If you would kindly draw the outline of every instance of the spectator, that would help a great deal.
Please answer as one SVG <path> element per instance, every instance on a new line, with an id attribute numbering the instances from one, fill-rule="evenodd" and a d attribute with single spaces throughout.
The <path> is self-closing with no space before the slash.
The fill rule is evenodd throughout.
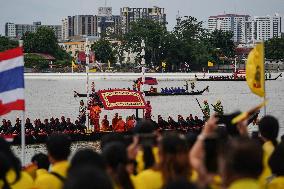
<path id="1" fill-rule="evenodd" d="M 48 138 L 46 145 L 48 153 L 48 157 L 51 164 L 52 165 L 51 170 L 52 171 L 47 174 L 41 175 L 35 180 L 35 187 L 39 189 L 60 189 L 63 187 L 63 183 L 65 180 L 69 166 L 67 159 L 70 153 L 70 150 L 71 142 L 67 135 L 60 134 L 56 134 L 58 135 L 53 135 Z"/>

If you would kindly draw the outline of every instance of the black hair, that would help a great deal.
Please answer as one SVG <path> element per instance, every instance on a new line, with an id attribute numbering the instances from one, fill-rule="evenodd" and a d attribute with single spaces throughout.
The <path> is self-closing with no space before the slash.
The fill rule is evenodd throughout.
<path id="1" fill-rule="evenodd" d="M 224 148 L 223 151 L 222 155 L 224 159 L 225 165 L 225 171 L 226 177 L 228 180 L 224 182 L 227 183 L 234 181 L 229 179 L 233 179 L 236 175 L 241 178 L 244 177 L 252 178 L 257 179 L 260 174 L 261 174 L 263 166 L 262 157 L 263 159 L 263 153 L 261 145 L 255 140 L 247 138 L 241 137 L 237 137 L 239 138 L 234 138 L 229 141 Z"/>
<path id="2" fill-rule="evenodd" d="M 272 172 L 274 174 L 277 176 L 284 176 L 284 160 L 283 162 L 284 156 L 284 142 L 282 141 L 275 149 L 270 157 L 269 162 L 268 162 Z"/>
<path id="3" fill-rule="evenodd" d="M 275 117 L 268 115 L 262 118 L 259 123 L 259 129 L 261 136 L 268 140 L 269 140 L 273 143 L 274 147 L 276 147 L 278 143 L 277 140 L 277 138 L 279 130 L 279 125 L 278 121 Z"/>
<path id="4" fill-rule="evenodd" d="M 152 121 L 147 119 L 141 119 L 137 120 L 137 122 L 135 128 L 134 126 L 133 132 L 136 134 L 142 134 L 151 133 L 155 131 L 158 127 L 156 126 L 155 122 Z"/>
<path id="5" fill-rule="evenodd" d="M 62 134 L 56 134 L 49 137 L 46 144 L 49 155 L 53 158 L 58 161 L 64 160 L 68 160 L 67 159 L 71 151 L 70 146 L 71 148 L 71 142 L 70 138 L 66 135 Z"/>
<path id="6" fill-rule="evenodd" d="M 108 134 L 102 137 L 100 144 L 102 150 L 103 150 L 105 146 L 109 143 L 116 142 L 124 143 L 125 141 L 123 135 L 119 133 L 111 133 L 109 134 Z"/>
<path id="7" fill-rule="evenodd" d="M 0 153 L 0 179 L 3 183 L 2 189 L 10 189 L 10 187 L 6 177 L 8 172 L 11 168 L 12 167 L 11 163 L 7 157 L 6 156 L 6 155 L 1 152 Z"/>
<path id="8" fill-rule="evenodd" d="M 78 166 L 85 165 L 85 164 L 89 164 L 94 166 L 98 168 L 99 169 L 105 170 L 106 168 L 105 163 L 103 159 L 100 154 L 91 149 L 82 149 L 78 151 L 77 151 L 73 157 L 71 161 L 71 168 Z"/>
<path id="9" fill-rule="evenodd" d="M 14 154 L 10 148 L 10 145 L 4 139 L 0 137 L 0 153 L 1 153 L 8 159 L 10 163 L 9 164 L 10 169 L 13 169 L 15 171 L 16 177 L 12 184 L 13 184 L 19 180 L 20 178 L 21 164 L 19 160 Z M 5 165 L 4 163 L 3 166 Z"/>
<path id="10" fill-rule="evenodd" d="M 166 189 L 197 189 L 197 186 L 196 186 L 188 181 L 189 180 L 183 179 L 181 179 L 176 181 L 170 182 L 163 188 Z"/>
<path id="11" fill-rule="evenodd" d="M 176 133 L 169 133 L 165 135 L 164 135 L 160 143 L 160 150 L 162 158 L 161 157 L 160 166 L 160 170 L 162 174 L 164 184 L 166 185 L 167 183 L 178 180 L 182 178 L 187 178 L 190 174 L 190 166 L 188 160 L 188 146 L 186 140 L 184 136 Z"/>
<path id="12" fill-rule="evenodd" d="M 143 153 L 144 169 L 152 168 L 151 167 L 155 164 L 155 160 L 154 155 L 152 150 L 152 146 L 150 145 L 143 145 Z"/>
<path id="13" fill-rule="evenodd" d="M 48 170 L 50 165 L 50 163 L 47 155 L 42 153 L 37 153 L 39 154 L 34 155 L 31 160 L 31 161 L 37 165 L 38 169 L 44 169 Z"/>
<path id="14" fill-rule="evenodd" d="M 117 142 L 112 142 L 107 144 L 104 148 L 102 152 L 102 155 L 106 162 L 107 166 L 111 169 L 113 173 L 112 175 L 114 182 L 124 189 L 133 189 L 134 187 L 130 179 L 130 177 L 126 169 L 126 166 L 128 162 L 126 147 L 123 143 Z"/>
<path id="15" fill-rule="evenodd" d="M 104 170 L 102 170 L 92 164 L 87 163 L 81 166 L 77 166 L 72 169 L 68 172 L 68 176 L 65 182 L 64 187 L 63 189 L 80 189 L 78 188 L 87 189 L 113 189 L 112 181 L 111 180 Z"/>

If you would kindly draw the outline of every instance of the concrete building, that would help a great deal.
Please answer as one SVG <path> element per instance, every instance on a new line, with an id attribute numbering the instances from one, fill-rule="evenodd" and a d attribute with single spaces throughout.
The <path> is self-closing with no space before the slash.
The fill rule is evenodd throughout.
<path id="1" fill-rule="evenodd" d="M 41 22 L 37 21 L 39 22 L 33 22 L 33 24 L 22 24 L 6 23 L 5 26 L 5 36 L 12 38 L 16 38 L 20 39 L 26 32 L 34 32 L 40 27 L 47 27 L 53 29 L 54 33 L 58 40 L 61 40 L 62 38 L 62 26 L 60 25 L 42 25 Z"/>
<path id="2" fill-rule="evenodd" d="M 122 25 L 122 31 L 123 33 L 127 33 L 129 31 L 131 22 L 134 22 L 140 19 L 149 19 L 154 20 L 158 22 L 163 24 L 167 24 L 166 19 L 165 9 L 164 8 L 160 8 L 155 6 L 156 7 L 150 8 L 136 8 L 124 7 L 120 9 L 120 13 Z"/>
<path id="3" fill-rule="evenodd" d="M 116 34 L 121 34 L 121 19 L 120 15 L 113 15 L 112 12 L 112 8 L 110 7 L 99 7 L 98 10 L 97 20 L 98 34 L 100 36 L 103 34 L 109 35 Z"/>
<path id="4" fill-rule="evenodd" d="M 234 36 L 233 38 L 234 42 L 241 43 L 247 43 L 252 40 L 251 29 L 250 25 L 251 17 L 248 15 L 228 14 L 222 14 L 224 15 L 210 16 L 208 19 L 208 28 L 211 33 L 215 30 L 229 31 L 233 32 Z"/>
<path id="5" fill-rule="evenodd" d="M 16 38 L 16 25 L 13 23 L 6 23 L 5 26 L 5 36 L 13 38 Z"/>
<path id="6" fill-rule="evenodd" d="M 255 40 L 265 40 L 263 41 L 270 39 L 274 37 L 281 37 L 281 22 L 282 20 L 280 16 L 276 14 L 277 15 L 271 16 L 255 16 L 252 22 L 252 31 L 254 39 Z"/>
<path id="7" fill-rule="evenodd" d="M 68 16 L 67 18 L 63 18 L 62 21 L 62 32 L 63 40 L 65 40 L 69 39 L 73 37 L 80 36 L 97 36 L 97 16 L 91 15 L 77 15 L 73 16 Z"/>
<path id="8" fill-rule="evenodd" d="M 220 30 L 233 32 L 234 36 L 233 38 L 234 42 L 239 43 L 251 43 L 255 41 L 262 40 L 266 40 L 270 39 L 274 37 L 281 37 L 281 18 L 279 15 L 271 16 L 258 16 L 252 17 L 248 15 L 228 14 L 212 16 L 208 17 L 208 31 L 212 32 L 217 29 Z"/>

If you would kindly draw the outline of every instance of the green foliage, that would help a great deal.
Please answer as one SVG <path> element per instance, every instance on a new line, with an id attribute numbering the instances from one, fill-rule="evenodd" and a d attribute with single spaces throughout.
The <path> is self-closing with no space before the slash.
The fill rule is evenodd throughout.
<path id="1" fill-rule="evenodd" d="M 235 47 L 234 43 L 232 39 L 233 37 L 233 33 L 231 32 L 219 30 L 215 30 L 210 34 L 208 44 L 210 45 L 212 57 L 214 62 L 218 62 L 222 61 L 220 59 L 222 58 L 226 60 L 230 59 L 228 58 L 233 58 L 235 54 Z"/>
<path id="2" fill-rule="evenodd" d="M 0 34 L 0 52 L 13 48 L 14 48 L 18 46 L 19 46 L 19 42 L 14 40 L 9 39 L 8 37 L 2 36 Z"/>
<path id="3" fill-rule="evenodd" d="M 265 57 L 268 59 L 279 60 L 284 59 L 284 38 L 273 38 L 265 42 Z"/>
<path id="4" fill-rule="evenodd" d="M 191 69 L 200 69 L 207 66 L 208 59 L 218 64 L 220 61 L 220 57 L 225 57 L 228 59 L 234 56 L 235 52 L 235 47 L 232 40 L 233 36 L 232 32 L 215 31 L 210 34 L 207 30 L 202 27 L 203 23 L 198 21 L 196 18 L 188 16 L 188 18 L 179 22 L 172 32 L 168 32 L 163 24 L 148 19 L 144 19 L 131 23 L 131 29 L 124 37 L 123 42 L 124 50 L 127 50 L 131 52 L 137 52 L 139 57 L 141 50 L 141 42 L 143 38 L 145 41 L 145 56 L 146 64 L 149 65 L 152 61 L 154 66 L 161 66 L 161 63 L 165 61 L 167 63 L 166 70 L 171 71 L 176 71 L 180 69 L 180 67 L 186 63 L 189 64 Z"/>
<path id="5" fill-rule="evenodd" d="M 22 38 L 24 42 L 24 51 L 27 53 L 46 53 L 51 55 L 55 57 L 56 59 L 61 60 L 67 59 L 70 60 L 71 58 L 69 54 L 59 47 L 56 37 L 53 30 L 51 28 L 45 27 L 39 27 L 35 33 L 28 32 L 24 34 Z"/>
<path id="6" fill-rule="evenodd" d="M 49 61 L 44 59 L 39 55 L 33 54 L 25 54 L 24 59 L 25 63 L 25 67 L 29 68 L 33 68 L 38 70 L 45 69 L 49 67 Z"/>
<path id="7" fill-rule="evenodd" d="M 146 19 L 142 19 L 134 23 L 133 21 L 131 24 L 130 30 L 124 37 L 125 45 L 125 49 L 126 49 L 130 52 L 137 52 L 139 57 L 141 50 L 141 43 L 143 39 L 145 42 L 145 58 L 146 64 L 150 65 L 152 63 L 155 65 L 159 65 L 163 58 L 162 54 L 163 52 L 163 43 L 165 40 L 167 33 L 166 27 L 164 25 L 152 20 Z"/>
<path id="8" fill-rule="evenodd" d="M 91 49 L 95 52 L 96 60 L 101 61 L 103 63 L 107 63 L 109 59 L 110 62 L 114 62 L 116 61 L 115 56 L 114 50 L 110 42 L 106 40 L 102 39 L 101 39 L 95 43 L 91 47 Z"/>

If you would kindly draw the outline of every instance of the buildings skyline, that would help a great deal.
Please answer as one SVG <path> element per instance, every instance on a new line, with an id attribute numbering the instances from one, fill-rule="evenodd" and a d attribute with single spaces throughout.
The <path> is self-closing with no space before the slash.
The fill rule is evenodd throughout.
<path id="1" fill-rule="evenodd" d="M 282 19 L 277 13 L 273 16 L 268 15 L 266 16 L 255 16 L 235 14 L 221 14 L 223 15 L 210 16 L 208 19 L 208 29 L 211 33 L 215 30 L 230 31 L 234 34 L 233 38 L 234 42 L 239 43 L 252 43 L 255 41 L 262 40 L 266 41 L 274 37 L 281 37 L 282 31 L 281 32 Z"/>
<path id="2" fill-rule="evenodd" d="M 41 22 L 34 22 L 33 25 L 27 24 L 16 24 L 9 22 L 5 24 L 5 32 L 6 36 L 15 37 L 20 37 L 27 31 L 33 32 L 40 26 L 46 26 L 52 28 L 55 32 L 58 39 L 63 40 L 72 40 L 84 36 L 93 36 L 100 37 L 103 33 L 114 34 L 124 34 L 128 32 L 130 23 L 141 18 L 145 18 L 155 20 L 160 23 L 167 24 L 167 15 L 164 8 L 155 6 L 153 7 L 142 8 L 132 7 L 124 7 L 120 8 L 120 14 L 115 16 L 112 12 L 112 7 L 98 7 L 97 15 L 80 15 L 68 16 L 62 19 L 62 25 L 41 25 Z M 251 16 L 247 14 L 220 14 L 222 15 L 209 16 L 207 23 L 207 29 L 212 32 L 213 30 L 218 29 L 225 31 L 232 31 L 234 35 L 233 40 L 238 43 L 250 43 L 254 41 L 263 39 L 266 40 L 276 36 L 281 37 L 282 18 L 278 15 L 274 16 Z"/>

